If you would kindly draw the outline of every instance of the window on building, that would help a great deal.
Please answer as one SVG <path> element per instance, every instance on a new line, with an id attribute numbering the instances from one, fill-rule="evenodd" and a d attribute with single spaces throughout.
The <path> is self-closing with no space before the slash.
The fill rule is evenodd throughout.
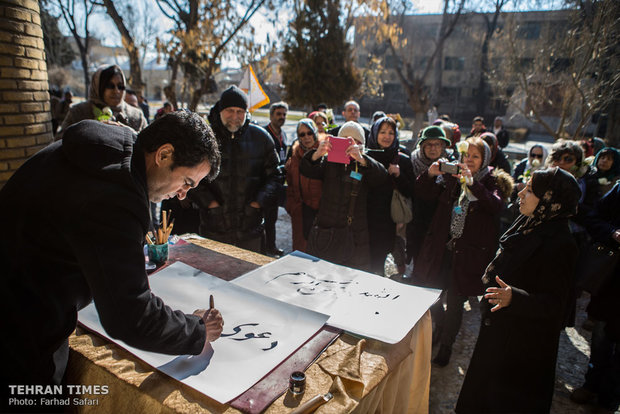
<path id="1" fill-rule="evenodd" d="M 526 71 L 531 70 L 533 66 L 534 60 L 533 58 L 521 58 L 520 60 L 519 58 L 518 70 L 521 71 Z"/>
<path id="2" fill-rule="evenodd" d="M 457 87 L 442 87 L 440 92 L 443 98 L 456 98 L 460 96 L 461 94 L 461 89 Z"/>
<path id="3" fill-rule="evenodd" d="M 385 65 L 386 69 L 395 69 L 397 66 L 397 64 L 399 61 L 398 57 L 396 57 L 393 55 L 389 54 L 388 56 L 387 54 L 385 61 Z"/>
<path id="4" fill-rule="evenodd" d="M 422 70 L 427 67 L 425 66 L 428 64 L 429 58 L 428 56 L 422 56 L 424 57 L 420 57 L 416 58 L 415 63 L 415 68 L 421 70 Z"/>
<path id="5" fill-rule="evenodd" d="M 444 70 L 461 71 L 465 70 L 464 69 L 465 63 L 465 58 L 463 57 L 445 57 L 444 62 Z"/>
<path id="6" fill-rule="evenodd" d="M 541 30 L 541 22 L 525 22 L 520 24 L 517 31 L 517 38 L 520 39 L 532 40 L 539 39 Z"/>
<path id="7" fill-rule="evenodd" d="M 384 83 L 383 88 L 384 94 L 387 95 L 394 95 L 400 92 L 402 92 L 402 85 L 399 83 Z"/>
<path id="8" fill-rule="evenodd" d="M 573 60 L 569 58 L 557 58 L 551 60 L 551 72 L 564 72 L 568 70 L 572 64 Z"/>

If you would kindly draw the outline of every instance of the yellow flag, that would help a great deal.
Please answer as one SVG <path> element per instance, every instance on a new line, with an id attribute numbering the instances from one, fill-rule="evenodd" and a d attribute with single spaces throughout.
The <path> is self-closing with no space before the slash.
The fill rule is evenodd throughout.
<path id="1" fill-rule="evenodd" d="M 270 101 L 267 95 L 263 90 L 250 64 L 248 66 L 238 87 L 243 90 L 248 95 L 249 105 L 248 110 L 251 112 L 269 103 Z"/>

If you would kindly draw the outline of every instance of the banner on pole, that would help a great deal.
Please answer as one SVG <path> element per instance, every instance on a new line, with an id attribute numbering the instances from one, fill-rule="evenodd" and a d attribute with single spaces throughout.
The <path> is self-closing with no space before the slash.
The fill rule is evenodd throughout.
<path id="1" fill-rule="evenodd" d="M 239 86 L 248 96 L 249 104 L 249 113 L 269 103 L 270 101 L 267 95 L 263 90 L 255 74 L 251 65 L 248 65 L 245 71 Z"/>

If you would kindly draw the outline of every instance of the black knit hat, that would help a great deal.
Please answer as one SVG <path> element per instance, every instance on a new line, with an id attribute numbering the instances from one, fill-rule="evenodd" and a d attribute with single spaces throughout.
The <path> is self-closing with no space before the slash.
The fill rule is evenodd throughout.
<path id="1" fill-rule="evenodd" d="M 236 86 L 233 85 L 224 91 L 221 96 L 220 101 L 220 108 L 223 109 L 230 107 L 237 107 L 242 109 L 247 110 L 248 106 L 248 98 L 246 94 L 240 89 Z"/>

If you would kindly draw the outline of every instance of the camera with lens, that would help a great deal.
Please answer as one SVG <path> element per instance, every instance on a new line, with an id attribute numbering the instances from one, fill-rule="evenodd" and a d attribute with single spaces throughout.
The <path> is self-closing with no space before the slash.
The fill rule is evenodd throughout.
<path id="1" fill-rule="evenodd" d="M 440 162 L 439 165 L 439 170 L 444 173 L 453 174 L 459 174 L 461 170 L 459 165 L 455 162 Z"/>

